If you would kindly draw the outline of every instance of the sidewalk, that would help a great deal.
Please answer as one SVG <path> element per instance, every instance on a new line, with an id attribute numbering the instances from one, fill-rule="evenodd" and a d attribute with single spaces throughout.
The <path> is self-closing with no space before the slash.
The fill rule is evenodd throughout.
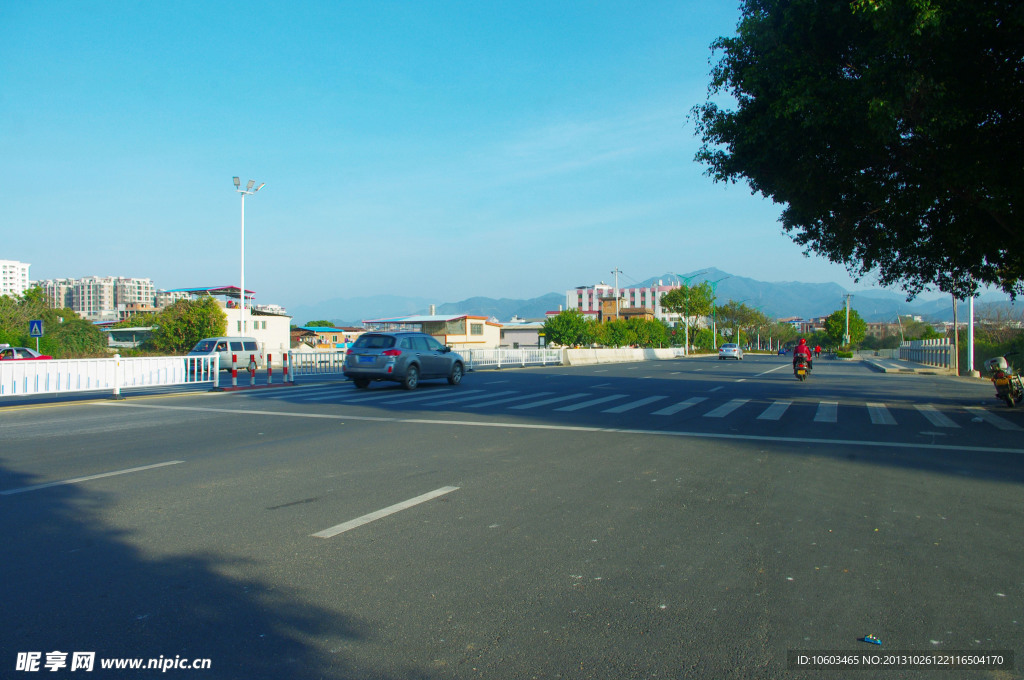
<path id="1" fill-rule="evenodd" d="M 878 357 L 860 354 L 858 357 L 871 368 L 876 371 L 886 373 L 920 374 L 931 375 L 952 375 L 952 370 L 944 367 L 932 366 L 904 360 L 896 358 Z"/>

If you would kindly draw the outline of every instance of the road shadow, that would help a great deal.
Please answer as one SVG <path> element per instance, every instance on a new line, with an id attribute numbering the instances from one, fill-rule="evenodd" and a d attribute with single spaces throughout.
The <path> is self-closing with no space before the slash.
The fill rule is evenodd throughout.
<path id="1" fill-rule="evenodd" d="M 102 670 L 100 660 L 131 657 L 164 660 L 210 659 L 209 670 L 170 669 L 166 677 L 216 679 L 322 678 L 332 680 L 430 678 L 423 669 L 409 668 L 396 673 L 354 665 L 341 653 L 329 653 L 313 643 L 322 637 L 354 644 L 373 639 L 374 631 L 361 619 L 303 601 L 288 587 L 255 579 L 226 576 L 226 572 L 245 572 L 247 564 L 257 559 L 230 559 L 207 552 L 153 555 L 138 547 L 132 527 L 114 526 L 106 518 L 118 499 L 87 484 L 66 484 L 19 493 L 9 493 L 44 481 L 13 470 L 0 458 L 0 502 L 0 538 L 3 542 L 0 576 L 4 585 L 0 616 L 5 628 L 0 639 L 0 677 L 64 677 L 129 678 L 162 677 L 161 670 Z M 96 652 L 93 673 L 69 670 L 73 652 Z M 38 674 L 16 671 L 19 653 L 41 652 Z M 48 652 L 65 652 L 68 666 L 52 673 L 45 666 Z"/>

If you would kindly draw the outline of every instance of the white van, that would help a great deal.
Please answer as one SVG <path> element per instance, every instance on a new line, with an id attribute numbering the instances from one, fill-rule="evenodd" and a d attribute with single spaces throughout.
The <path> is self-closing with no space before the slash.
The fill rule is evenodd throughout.
<path id="1" fill-rule="evenodd" d="M 187 356 L 208 356 L 219 353 L 219 365 L 222 370 L 231 370 L 232 364 L 232 354 L 237 356 L 237 369 L 246 370 L 251 359 L 255 360 L 257 369 L 262 368 L 265 362 L 262 348 L 255 338 L 249 337 L 215 337 L 204 339 L 197 343 Z"/>

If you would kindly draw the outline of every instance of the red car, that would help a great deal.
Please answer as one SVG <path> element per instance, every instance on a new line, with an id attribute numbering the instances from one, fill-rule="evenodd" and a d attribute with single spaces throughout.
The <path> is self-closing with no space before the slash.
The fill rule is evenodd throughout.
<path id="1" fill-rule="evenodd" d="M 13 347 L 3 343 L 0 347 L 0 361 L 11 360 L 53 360 L 53 357 L 49 355 L 43 355 L 32 349 L 23 347 Z"/>

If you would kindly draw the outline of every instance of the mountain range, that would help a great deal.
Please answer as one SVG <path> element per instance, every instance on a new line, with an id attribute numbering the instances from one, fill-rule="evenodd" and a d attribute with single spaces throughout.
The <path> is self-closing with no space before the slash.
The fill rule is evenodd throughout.
<path id="1" fill-rule="evenodd" d="M 710 268 L 696 273 L 678 275 L 669 273 L 652 277 L 638 283 L 620 283 L 620 287 L 647 287 L 660 284 L 669 285 L 687 279 L 693 285 L 704 281 L 717 282 L 716 295 L 721 304 L 730 299 L 757 308 L 772 318 L 802 317 L 809 318 L 824 316 L 844 307 L 846 295 L 851 295 L 850 304 L 866 321 L 894 321 L 897 315 L 918 315 L 928 322 L 952 321 L 952 299 L 947 296 L 907 301 L 904 293 L 887 289 L 870 289 L 850 291 L 835 283 L 765 282 Z M 311 320 L 329 320 L 338 325 L 357 326 L 366 320 L 429 313 L 431 304 L 435 304 L 435 313 L 444 315 L 465 314 L 484 316 L 505 322 L 515 317 L 526 319 L 543 319 L 546 313 L 564 308 L 567 296 L 563 291 L 528 299 L 473 297 L 459 301 L 438 304 L 426 298 L 386 295 L 329 299 L 312 305 L 295 306 L 289 310 L 296 324 L 304 324 Z M 985 294 L 976 301 L 976 315 L 1000 313 L 1004 315 L 1021 316 L 1021 304 L 1013 305 L 1003 294 Z M 961 302 L 959 314 L 965 319 L 968 305 Z"/>

